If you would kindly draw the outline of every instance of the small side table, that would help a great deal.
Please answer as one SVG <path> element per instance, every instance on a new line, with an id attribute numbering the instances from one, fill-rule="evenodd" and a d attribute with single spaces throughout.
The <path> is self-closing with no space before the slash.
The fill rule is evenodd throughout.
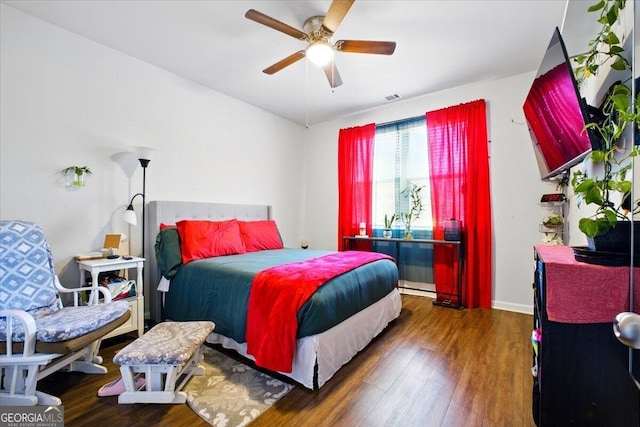
<path id="1" fill-rule="evenodd" d="M 121 257 L 114 259 L 103 258 L 77 261 L 80 272 L 80 285 L 85 287 L 86 272 L 90 272 L 92 279 L 92 288 L 96 289 L 99 285 L 98 280 L 99 273 L 126 269 L 136 269 L 136 296 L 127 298 L 131 311 L 131 317 L 127 322 L 104 337 L 109 338 L 133 331 L 138 330 L 138 336 L 142 336 L 144 332 L 144 297 L 143 293 L 144 285 L 142 279 L 142 272 L 145 259 L 138 257 L 131 257 L 131 259 L 125 259 Z M 93 290 L 89 297 L 89 302 L 95 302 L 99 296 L 99 292 Z"/>

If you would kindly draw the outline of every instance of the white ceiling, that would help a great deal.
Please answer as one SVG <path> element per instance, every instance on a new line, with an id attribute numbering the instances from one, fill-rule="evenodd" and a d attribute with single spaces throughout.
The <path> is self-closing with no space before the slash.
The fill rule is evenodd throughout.
<path id="1" fill-rule="evenodd" d="M 266 75 L 260 70 L 305 47 L 305 43 L 245 18 L 245 12 L 252 8 L 301 30 L 307 17 L 325 14 L 331 4 L 329 0 L 297 1 L 113 1 L 1 0 L 4 4 L 213 89 L 303 125 L 314 124 L 386 104 L 385 96 L 396 94 L 405 99 L 479 81 L 491 80 L 536 70 L 555 26 L 562 26 L 566 0 L 418 1 L 387 1 L 357 0 L 336 32 L 334 40 L 347 39 L 397 41 L 397 48 L 392 56 L 370 55 L 337 52 L 335 61 L 344 84 L 332 91 L 322 70 L 302 60 L 273 75 Z M 578 1 L 586 8 L 591 2 Z"/>

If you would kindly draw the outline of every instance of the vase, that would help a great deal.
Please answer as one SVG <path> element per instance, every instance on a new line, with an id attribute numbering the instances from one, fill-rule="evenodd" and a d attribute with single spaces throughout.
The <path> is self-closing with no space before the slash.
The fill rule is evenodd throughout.
<path id="1" fill-rule="evenodd" d="M 390 228 L 385 228 L 383 231 L 383 238 L 388 239 L 390 239 L 392 236 L 392 232 Z"/>
<path id="2" fill-rule="evenodd" d="M 406 239 L 413 239 L 413 236 L 410 225 L 409 225 L 405 227 L 404 238 Z"/>
<path id="3" fill-rule="evenodd" d="M 66 186 L 68 187 L 77 188 L 82 187 L 85 185 L 84 174 L 80 174 L 73 172 L 70 171 L 65 174 L 66 182 Z"/>
<path id="4" fill-rule="evenodd" d="M 587 238 L 589 247 L 592 251 L 629 254 L 631 247 L 631 221 L 618 221 L 615 227 L 611 228 L 608 232 L 602 235 Z M 634 233 L 633 240 L 634 248 L 634 254 L 640 254 L 640 221 L 633 221 Z"/>
<path id="5" fill-rule="evenodd" d="M 76 173 L 75 175 L 74 173 L 73 186 L 77 187 L 81 187 L 85 185 L 84 174 L 80 174 Z"/>

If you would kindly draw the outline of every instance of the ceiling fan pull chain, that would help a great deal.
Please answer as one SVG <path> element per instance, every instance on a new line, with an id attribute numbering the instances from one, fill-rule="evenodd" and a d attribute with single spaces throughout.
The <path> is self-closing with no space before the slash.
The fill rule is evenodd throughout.
<path id="1" fill-rule="evenodd" d="M 306 86 L 305 95 L 305 102 L 306 106 L 305 110 L 305 128 L 308 129 L 309 127 L 309 60 L 305 61 L 306 76 L 306 80 L 305 84 Z"/>

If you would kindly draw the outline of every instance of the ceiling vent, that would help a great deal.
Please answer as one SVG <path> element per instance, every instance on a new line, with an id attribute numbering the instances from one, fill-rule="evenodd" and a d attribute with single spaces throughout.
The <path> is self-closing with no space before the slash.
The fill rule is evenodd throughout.
<path id="1" fill-rule="evenodd" d="M 389 95 L 385 97 L 386 102 L 387 101 L 391 101 L 399 99 L 401 97 L 397 94 L 392 94 L 394 95 Z"/>

